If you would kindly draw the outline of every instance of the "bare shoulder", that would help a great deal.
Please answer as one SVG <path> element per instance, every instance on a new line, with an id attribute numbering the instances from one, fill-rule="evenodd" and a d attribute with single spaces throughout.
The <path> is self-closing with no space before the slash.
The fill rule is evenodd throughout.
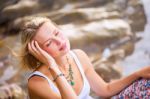
<path id="1" fill-rule="evenodd" d="M 47 83 L 45 79 L 39 76 L 35 76 L 31 77 L 28 81 L 28 85 L 27 83 L 28 86 L 28 90 L 31 92 L 35 92 L 38 88 L 39 90 L 39 87 L 41 86 L 46 84 Z M 40 86 L 39 86 L 39 85 L 40 85 Z"/>
<path id="2" fill-rule="evenodd" d="M 36 76 L 31 76 L 33 77 L 29 78 L 28 82 L 28 85 L 30 88 L 33 83 L 34 85 L 33 86 L 39 83 L 43 83 L 47 81 L 42 77 L 38 76 L 34 75 Z"/>
<path id="3" fill-rule="evenodd" d="M 59 96 L 50 88 L 48 83 L 46 79 L 42 77 L 38 76 L 35 76 L 31 77 L 28 81 L 28 87 L 29 95 L 31 99 L 36 99 L 34 98 L 38 99 L 36 98 L 38 97 L 46 99 L 49 98 L 53 98 L 57 99 L 61 96 Z"/>
<path id="4" fill-rule="evenodd" d="M 84 57 L 88 55 L 82 50 L 80 49 L 73 49 L 73 50 L 77 55 L 81 57 L 84 56 Z"/>

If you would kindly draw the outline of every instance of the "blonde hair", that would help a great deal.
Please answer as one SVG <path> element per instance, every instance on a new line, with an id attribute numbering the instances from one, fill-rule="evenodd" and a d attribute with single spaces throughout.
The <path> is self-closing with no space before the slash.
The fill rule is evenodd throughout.
<path id="1" fill-rule="evenodd" d="M 23 24 L 22 28 L 20 32 L 21 36 L 21 44 L 22 44 L 20 56 L 21 56 L 20 58 L 20 62 L 22 66 L 26 68 L 27 66 L 29 70 L 30 69 L 34 69 L 38 66 L 36 65 L 42 65 L 42 63 L 36 58 L 31 54 L 29 53 L 28 48 L 28 44 L 31 40 L 32 42 L 33 37 L 35 36 L 37 31 L 40 27 L 41 25 L 42 27 L 43 23 L 47 22 L 51 22 L 51 20 L 45 17 L 31 17 L 27 19 L 26 19 Z"/>

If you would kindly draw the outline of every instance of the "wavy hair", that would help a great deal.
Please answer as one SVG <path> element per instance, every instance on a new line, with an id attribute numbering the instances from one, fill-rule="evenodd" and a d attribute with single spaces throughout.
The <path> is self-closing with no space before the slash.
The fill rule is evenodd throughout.
<path id="1" fill-rule="evenodd" d="M 29 53 L 28 48 L 28 43 L 32 41 L 33 37 L 35 36 L 37 31 L 43 24 L 43 23 L 47 22 L 51 22 L 51 20 L 45 17 L 29 17 L 29 18 L 25 20 L 22 27 L 20 32 L 21 36 L 21 52 L 19 56 L 20 56 L 20 62 L 23 67 L 30 69 L 34 69 L 38 66 L 42 65 L 42 63 L 36 58 L 31 54 Z"/>

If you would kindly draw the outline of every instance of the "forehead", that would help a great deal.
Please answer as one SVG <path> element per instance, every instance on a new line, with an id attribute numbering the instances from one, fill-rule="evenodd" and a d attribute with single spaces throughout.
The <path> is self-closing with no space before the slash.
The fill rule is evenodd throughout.
<path id="1" fill-rule="evenodd" d="M 49 22 L 44 22 L 46 23 L 43 23 L 41 27 L 38 29 L 34 38 L 34 41 L 35 39 L 38 43 L 43 44 L 44 42 L 45 41 L 50 38 L 50 37 L 52 33 L 56 28 L 56 27 L 53 23 Z"/>

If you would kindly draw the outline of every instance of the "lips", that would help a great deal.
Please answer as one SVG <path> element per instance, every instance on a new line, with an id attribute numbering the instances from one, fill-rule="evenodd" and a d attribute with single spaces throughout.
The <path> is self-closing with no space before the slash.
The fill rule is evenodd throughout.
<path id="1" fill-rule="evenodd" d="M 66 47 L 66 43 L 63 43 L 59 50 L 60 51 L 64 50 Z"/>

